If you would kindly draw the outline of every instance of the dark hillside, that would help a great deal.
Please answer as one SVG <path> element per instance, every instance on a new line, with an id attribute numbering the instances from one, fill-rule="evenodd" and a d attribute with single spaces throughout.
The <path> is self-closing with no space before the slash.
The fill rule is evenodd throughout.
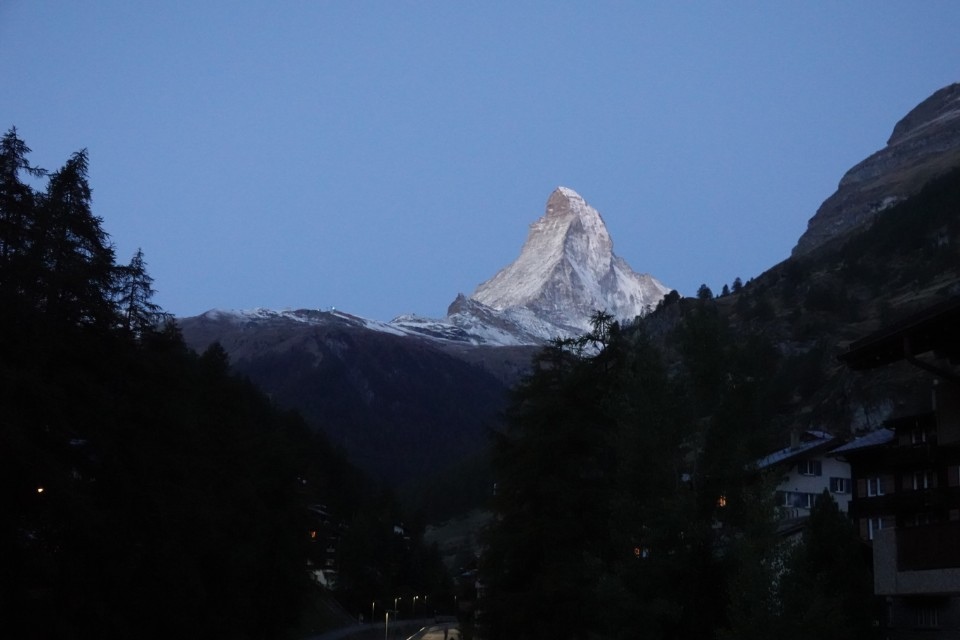
<path id="1" fill-rule="evenodd" d="M 202 350 L 213 335 L 232 356 L 233 368 L 265 390 L 279 405 L 297 409 L 361 469 L 393 486 L 406 481 L 426 478 L 487 446 L 487 431 L 495 425 L 506 402 L 507 386 L 482 358 L 474 363 L 449 354 L 428 341 L 369 330 L 340 322 L 313 324 L 282 322 L 258 326 L 236 325 L 229 322 L 213 324 L 201 317 L 183 321 L 190 345 Z M 502 375 L 517 356 L 515 349 L 507 349 L 499 361 L 493 349 L 486 349 L 491 367 Z"/>
<path id="2" fill-rule="evenodd" d="M 867 429 L 895 409 L 878 399 L 894 397 L 905 405 L 917 400 L 906 395 L 897 366 L 871 375 L 851 375 L 836 359 L 849 342 L 944 298 L 960 294 L 960 168 L 930 183 L 920 193 L 879 214 L 868 229 L 833 242 L 805 256 L 790 258 L 745 284 L 740 292 L 716 298 L 710 302 L 735 337 L 761 337 L 776 348 L 779 363 L 775 375 L 775 400 L 783 427 L 817 427 L 844 434 L 853 427 Z M 664 346 L 676 354 L 676 340 L 672 331 L 699 301 L 686 299 L 665 306 L 644 320 L 650 331 L 661 336 Z"/>

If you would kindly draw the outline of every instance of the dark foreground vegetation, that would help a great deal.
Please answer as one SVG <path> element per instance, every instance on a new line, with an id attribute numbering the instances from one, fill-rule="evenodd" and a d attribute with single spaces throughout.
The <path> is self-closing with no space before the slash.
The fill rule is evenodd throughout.
<path id="1" fill-rule="evenodd" d="M 322 542 L 339 544 L 340 598 L 352 614 L 373 597 L 441 591 L 445 580 L 435 555 L 417 545 L 416 530 L 397 540 L 393 526 L 402 520 L 390 496 L 375 489 L 296 414 L 279 410 L 249 382 L 230 375 L 226 353 L 216 344 L 199 356 L 186 348 L 175 323 L 152 300 L 152 282 L 140 251 L 126 264 L 118 264 L 101 220 L 92 213 L 86 151 L 75 153 L 53 174 L 30 165 L 25 143 L 11 129 L 0 142 L 0 493 L 4 514 L 0 521 L 0 636 L 22 638 L 277 638 L 294 633 L 305 604 L 318 593 L 308 579 L 307 562 L 324 558 L 308 506 L 322 504 L 331 517 Z"/>
<path id="2" fill-rule="evenodd" d="M 803 544 L 791 549 L 777 537 L 772 485 L 746 472 L 771 440 L 775 377 L 773 352 L 762 341 L 726 342 L 718 316 L 706 300 L 688 315 L 678 335 L 685 370 L 672 374 L 642 328 L 623 331 L 600 314 L 590 342 L 601 351 L 592 357 L 576 353 L 578 344 L 559 344 L 542 354 L 531 377 L 517 390 L 508 430 L 499 437 L 495 455 L 497 486 L 495 525 L 489 531 L 484 575 L 488 587 L 482 613 L 486 637 L 575 638 L 761 638 L 871 638 L 873 629 L 872 588 L 867 557 L 852 526 L 827 493 L 819 499 Z"/>

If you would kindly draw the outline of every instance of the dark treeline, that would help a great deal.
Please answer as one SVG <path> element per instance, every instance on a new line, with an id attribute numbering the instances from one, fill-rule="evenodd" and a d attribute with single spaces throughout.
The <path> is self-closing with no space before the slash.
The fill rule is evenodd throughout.
<path id="1" fill-rule="evenodd" d="M 400 588 L 426 590 L 445 578 L 426 572 L 435 566 L 415 542 L 395 545 L 392 526 L 401 518 L 390 496 L 375 490 L 296 414 L 280 411 L 248 382 L 231 375 L 226 354 L 217 344 L 200 356 L 186 349 L 176 324 L 152 300 L 153 288 L 140 251 L 126 264 L 118 264 L 101 219 L 92 213 L 86 151 L 73 154 L 59 170 L 49 173 L 28 163 L 29 149 L 12 128 L 0 142 L 0 493 L 4 510 L 0 538 L 0 636 L 75 638 L 189 637 L 276 638 L 294 628 L 311 590 L 307 558 L 323 556 L 310 546 L 308 505 L 322 503 L 342 526 L 335 533 L 343 545 L 342 594 L 347 601 L 399 595 Z"/>
<path id="2" fill-rule="evenodd" d="M 497 482 L 494 522 L 488 533 L 482 571 L 487 594 L 481 603 L 481 621 L 489 638 L 868 638 L 873 632 L 872 583 L 856 532 L 827 493 L 819 500 L 802 543 L 791 548 L 776 533 L 772 484 L 748 470 L 778 439 L 776 409 L 784 394 L 776 350 L 757 335 L 737 336 L 718 312 L 714 301 L 707 296 L 681 303 L 680 320 L 667 341 L 678 357 L 669 365 L 643 324 L 622 329 L 602 312 L 594 317 L 594 331 L 583 339 L 555 343 L 536 359 L 532 373 L 515 392 L 505 430 L 496 437 L 494 466 Z"/>

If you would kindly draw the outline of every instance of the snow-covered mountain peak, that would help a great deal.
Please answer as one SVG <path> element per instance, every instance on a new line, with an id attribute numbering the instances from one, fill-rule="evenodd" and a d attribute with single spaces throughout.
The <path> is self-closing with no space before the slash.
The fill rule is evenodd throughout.
<path id="1" fill-rule="evenodd" d="M 624 261 L 613 253 L 613 242 L 600 214 L 572 189 L 560 186 L 548 198 L 545 214 L 532 224 L 519 257 L 489 280 L 478 286 L 470 298 L 490 309 L 502 312 L 524 310 L 549 323 L 556 332 L 543 338 L 581 333 L 589 329 L 589 318 L 594 311 L 602 309 L 619 318 L 631 319 L 650 310 L 669 290 L 650 276 L 635 273 Z"/>
<path id="2" fill-rule="evenodd" d="M 582 206 L 586 206 L 586 203 L 582 196 L 574 190 L 564 186 L 558 186 L 548 199 L 547 206 L 547 214 L 549 215 L 553 210 L 557 202 L 571 201 L 576 202 Z"/>

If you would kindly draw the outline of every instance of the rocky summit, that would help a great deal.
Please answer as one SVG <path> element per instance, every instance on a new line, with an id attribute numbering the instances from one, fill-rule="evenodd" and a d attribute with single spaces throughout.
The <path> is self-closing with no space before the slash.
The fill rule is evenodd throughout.
<path id="1" fill-rule="evenodd" d="M 880 212 L 918 192 L 928 182 L 960 164 L 960 84 L 955 83 L 937 91 L 914 108 L 896 124 L 886 146 L 851 168 L 842 178 L 836 192 L 826 199 L 812 218 L 793 251 L 794 256 L 806 255 L 827 243 L 864 227 Z"/>
<path id="2" fill-rule="evenodd" d="M 651 311 L 670 289 L 651 276 L 634 272 L 627 263 L 613 252 L 613 242 L 600 214 L 572 189 L 560 186 L 549 196 L 544 215 L 531 225 L 528 236 L 518 258 L 476 289 L 467 302 L 461 297 L 451 305 L 450 319 L 462 325 L 466 317 L 491 316 L 505 317 L 543 339 L 580 334 L 590 329 L 590 316 L 597 310 L 604 310 L 619 319 L 632 319 Z"/>

